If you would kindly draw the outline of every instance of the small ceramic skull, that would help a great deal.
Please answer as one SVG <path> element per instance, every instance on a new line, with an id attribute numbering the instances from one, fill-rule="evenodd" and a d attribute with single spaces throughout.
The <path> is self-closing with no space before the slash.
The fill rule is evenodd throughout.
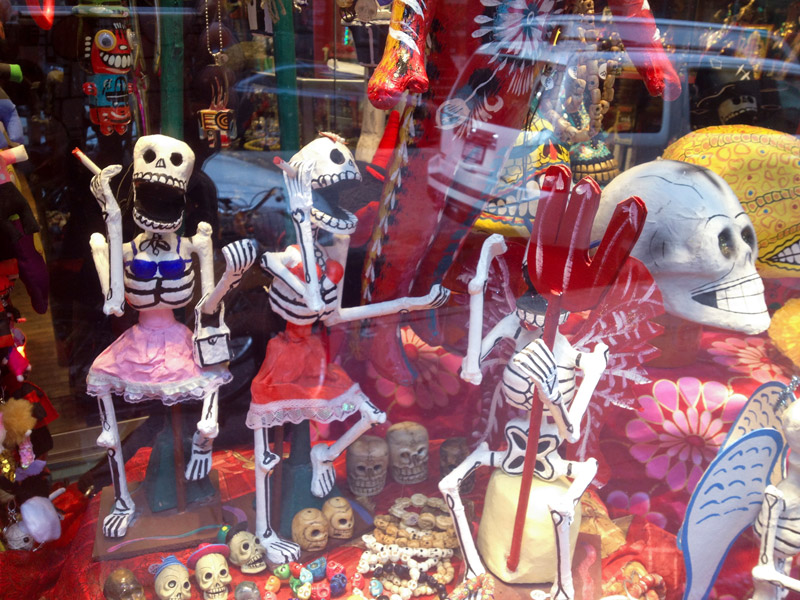
<path id="1" fill-rule="evenodd" d="M 648 207 L 646 223 L 631 255 L 645 264 L 660 289 L 666 311 L 692 322 L 753 334 L 761 333 L 769 327 L 770 319 L 764 296 L 764 285 L 755 268 L 758 251 L 756 236 L 752 223 L 732 189 L 722 178 L 705 167 L 671 160 L 659 160 L 636 166 L 620 174 L 604 189 L 593 229 L 593 237 L 597 239 L 605 229 L 617 204 L 632 195 L 640 197 Z"/>
<path id="2" fill-rule="evenodd" d="M 118 568 L 109 574 L 104 584 L 103 591 L 104 595 L 107 600 L 145 600 L 145 595 L 142 585 L 131 571 L 125 568 Z"/>
<path id="3" fill-rule="evenodd" d="M 330 538 L 341 539 L 349 539 L 353 537 L 354 525 L 354 515 L 352 507 L 348 501 L 342 497 L 333 497 L 326 501 L 322 508 L 322 513 L 328 523 L 328 534 Z"/>
<path id="4" fill-rule="evenodd" d="M 203 592 L 204 600 L 220 600 L 228 597 L 230 590 L 230 585 L 232 578 L 226 558 L 222 554 L 214 553 L 210 553 L 198 559 L 195 568 L 195 577 L 198 585 Z"/>
<path id="5" fill-rule="evenodd" d="M 296 543 L 305 551 L 318 551 L 324 549 L 327 544 L 328 538 L 328 524 L 320 510 L 313 508 L 308 508 L 300 511 L 295 515 L 292 521 L 292 539 Z"/>
<path id="6" fill-rule="evenodd" d="M 347 478 L 350 491 L 357 496 L 374 496 L 380 493 L 385 485 L 389 461 L 388 446 L 384 438 L 368 435 L 363 435 L 348 448 L 346 456 Z"/>
<path id="7" fill-rule="evenodd" d="M 31 550 L 34 546 L 34 539 L 23 522 L 16 522 L 6 527 L 3 531 L 3 536 L 6 541 L 7 547 L 12 550 Z"/>
<path id="8" fill-rule="evenodd" d="M 266 550 L 261 544 L 259 538 L 247 531 L 241 531 L 234 534 L 228 543 L 230 550 L 229 558 L 231 563 L 238 566 L 243 574 L 248 574 L 260 573 L 265 570 L 267 566 L 265 560 Z"/>
<path id="9" fill-rule="evenodd" d="M 189 600 L 191 596 L 191 587 L 188 569 L 174 557 L 170 557 L 172 561 L 166 562 L 159 568 L 156 574 L 154 585 L 157 597 L 161 600 Z"/>
<path id="10" fill-rule="evenodd" d="M 429 457 L 428 434 L 425 427 L 415 422 L 407 421 L 392 425 L 389 429 L 386 436 L 389 448 L 390 470 L 393 479 L 397 482 L 403 484 L 415 484 L 424 481 L 428 475 L 428 461 Z"/>
<path id="11" fill-rule="evenodd" d="M 468 444 L 466 438 L 462 437 L 457 437 L 444 440 L 440 447 L 440 477 L 443 478 L 464 461 L 470 453 Z M 473 489 L 475 478 L 473 474 L 461 481 L 460 488 L 461 492 L 467 493 Z"/>
<path id="12" fill-rule="evenodd" d="M 234 600 L 262 600 L 262 598 L 256 583 L 251 581 L 245 581 L 237 584 L 234 594 Z"/>

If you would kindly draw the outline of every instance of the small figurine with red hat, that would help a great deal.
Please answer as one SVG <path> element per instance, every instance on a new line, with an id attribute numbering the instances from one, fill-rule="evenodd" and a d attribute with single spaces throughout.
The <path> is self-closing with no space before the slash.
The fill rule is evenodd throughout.
<path id="1" fill-rule="evenodd" d="M 187 563 L 188 568 L 195 570 L 195 580 L 203 592 L 204 600 L 223 600 L 229 596 L 232 578 L 227 561 L 230 550 L 226 544 L 209 544 L 205 543 L 189 556 Z"/>

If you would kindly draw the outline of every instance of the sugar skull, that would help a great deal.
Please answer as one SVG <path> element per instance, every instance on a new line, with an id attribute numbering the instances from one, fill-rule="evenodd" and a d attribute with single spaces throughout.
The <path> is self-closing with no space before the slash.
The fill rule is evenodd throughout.
<path id="1" fill-rule="evenodd" d="M 221 544 L 204 544 L 188 558 L 188 566 L 195 569 L 195 580 L 203 592 L 204 600 L 222 600 L 228 597 L 232 578 L 227 561 L 229 550 L 228 546 Z"/>
<path id="2" fill-rule="evenodd" d="M 248 574 L 260 573 L 265 570 L 267 566 L 265 560 L 266 551 L 259 539 L 253 534 L 247 531 L 240 531 L 233 534 L 228 542 L 228 546 L 230 549 L 230 562 L 239 567 L 243 574 Z"/>
<path id="3" fill-rule="evenodd" d="M 191 596 L 191 587 L 188 570 L 175 556 L 171 555 L 164 558 L 160 565 L 155 565 L 155 578 L 154 585 L 156 594 L 159 600 L 189 600 Z"/>

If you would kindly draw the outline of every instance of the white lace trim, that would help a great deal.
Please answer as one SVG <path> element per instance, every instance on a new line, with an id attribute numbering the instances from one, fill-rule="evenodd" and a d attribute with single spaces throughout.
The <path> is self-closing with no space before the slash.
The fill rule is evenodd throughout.
<path id="1" fill-rule="evenodd" d="M 264 404 L 258 404 L 251 402 L 246 421 L 247 427 L 253 429 L 268 428 L 290 422 L 296 425 L 307 420 L 312 420 L 323 423 L 343 420 L 358 411 L 363 403 L 368 400 L 361 390 L 358 384 L 354 385 L 338 397 L 331 399 L 294 399 L 274 401 Z"/>
<path id="2" fill-rule="evenodd" d="M 87 394 L 97 397 L 103 396 L 110 393 L 122 395 L 125 401 L 132 403 L 154 400 L 158 400 L 169 406 L 185 401 L 200 400 L 210 393 L 232 380 L 232 376 L 226 368 L 206 369 L 204 375 L 173 383 L 162 383 L 126 382 L 115 376 L 99 373 L 90 372 L 87 376 Z"/>

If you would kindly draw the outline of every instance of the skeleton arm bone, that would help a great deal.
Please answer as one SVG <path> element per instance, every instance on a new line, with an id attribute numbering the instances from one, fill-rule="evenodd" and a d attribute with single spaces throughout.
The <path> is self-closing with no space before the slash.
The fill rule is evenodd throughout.
<path id="1" fill-rule="evenodd" d="M 607 364 L 608 356 L 608 346 L 600 341 L 591 353 L 579 353 L 576 359 L 576 366 L 582 370 L 583 378 L 576 394 L 568 410 L 568 419 L 572 429 L 572 434 L 575 439 L 569 442 L 577 441 L 580 437 L 580 424 L 594 392 Z"/>
<path id="2" fill-rule="evenodd" d="M 217 310 L 226 294 L 239 285 L 244 274 L 252 265 L 257 256 L 257 243 L 252 240 L 247 239 L 235 241 L 223 247 L 222 252 L 226 262 L 226 269 L 210 295 L 202 300 L 201 311 L 205 314 L 214 314 Z"/>
<path id="3" fill-rule="evenodd" d="M 468 285 L 468 291 L 470 295 L 470 307 L 468 341 L 468 346 L 466 356 L 462 364 L 461 378 L 478 386 L 482 379 L 480 364 L 483 352 L 483 345 L 481 341 L 483 326 L 484 295 L 490 266 L 493 258 L 505 252 L 507 247 L 502 236 L 498 234 L 493 234 L 484 241 L 476 268 L 476 273 Z"/>
<path id="4" fill-rule="evenodd" d="M 107 315 L 121 316 L 124 311 L 124 290 L 122 229 L 121 212 L 110 187 L 110 180 L 122 170 L 121 165 L 111 165 L 100 171 L 93 178 L 91 184 L 91 190 L 102 210 L 107 230 L 107 239 L 105 243 L 105 252 L 97 237 L 92 245 L 92 252 L 105 297 L 103 312 Z"/>
<path id="5" fill-rule="evenodd" d="M 339 308 L 325 321 L 328 326 L 344 322 L 367 319 L 404 312 L 440 307 L 446 303 L 450 293 L 448 289 L 437 284 L 432 287 L 428 295 L 420 297 L 406 297 L 368 305 L 345 308 Z"/>
<path id="6" fill-rule="evenodd" d="M 463 358 L 460 377 L 464 380 L 475 385 L 479 385 L 482 381 L 482 374 L 480 371 L 480 365 L 488 356 L 501 340 L 516 337 L 520 329 L 519 319 L 515 313 L 511 313 L 498 322 L 481 341 L 478 368 L 476 372 L 470 372 L 467 365 L 469 354 L 468 349 L 468 355 Z M 482 322 L 480 326 L 482 330 Z"/>

